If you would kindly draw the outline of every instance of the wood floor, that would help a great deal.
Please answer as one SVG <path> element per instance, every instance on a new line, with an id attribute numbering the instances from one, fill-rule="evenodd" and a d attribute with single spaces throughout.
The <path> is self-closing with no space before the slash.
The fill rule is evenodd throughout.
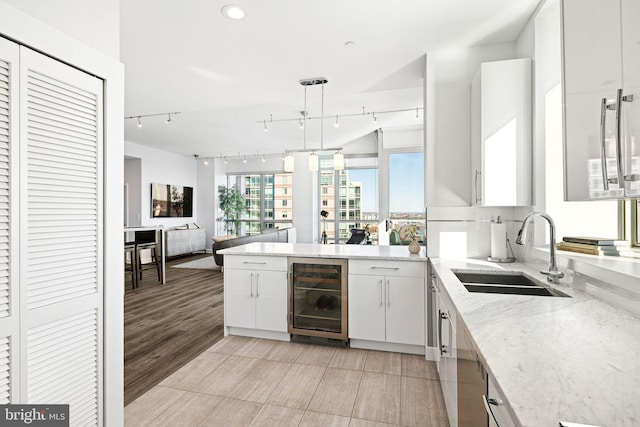
<path id="1" fill-rule="evenodd" d="M 200 254 L 167 261 L 166 285 L 159 285 L 155 270 L 145 270 L 138 289 L 131 290 L 131 274 L 127 273 L 125 278 L 124 319 L 124 360 L 125 381 L 124 399 L 126 405 L 134 400 L 210 347 L 223 337 L 223 273 L 215 270 L 175 268 L 170 266 L 212 255 Z"/>

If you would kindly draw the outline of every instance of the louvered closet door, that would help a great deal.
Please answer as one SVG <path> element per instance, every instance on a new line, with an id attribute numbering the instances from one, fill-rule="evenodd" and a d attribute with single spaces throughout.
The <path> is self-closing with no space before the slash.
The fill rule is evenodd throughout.
<path id="1" fill-rule="evenodd" d="M 18 141 L 18 124 L 19 46 L 0 37 L 0 404 L 15 402 L 19 399 L 19 374 L 20 370 L 19 355 L 19 298 L 17 258 L 18 250 L 18 191 L 17 159 Z"/>
<path id="2" fill-rule="evenodd" d="M 70 425 L 84 426 L 101 424 L 102 378 L 102 161 L 102 81 L 30 50 L 21 47 L 21 90 L 20 94 L 21 162 L 21 346 L 26 362 L 22 369 L 23 398 L 27 403 L 70 404 Z"/>

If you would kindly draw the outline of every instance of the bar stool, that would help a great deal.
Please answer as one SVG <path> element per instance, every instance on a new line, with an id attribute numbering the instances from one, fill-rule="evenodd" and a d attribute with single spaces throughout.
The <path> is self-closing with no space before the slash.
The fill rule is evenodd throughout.
<path id="1" fill-rule="evenodd" d="M 132 289 L 138 288 L 137 267 L 135 242 L 125 242 L 124 248 L 125 266 L 125 271 L 131 271 L 132 277 Z"/>
<path id="2" fill-rule="evenodd" d="M 139 275 L 139 279 L 142 280 L 142 271 L 144 270 L 140 255 L 142 250 L 150 250 L 152 255 L 152 260 L 156 266 L 159 283 L 161 280 L 161 272 L 160 263 L 156 251 L 158 246 L 156 238 L 157 236 L 156 230 L 145 230 L 141 231 L 135 231 L 135 253 L 137 262 L 136 264 L 138 268 Z"/>

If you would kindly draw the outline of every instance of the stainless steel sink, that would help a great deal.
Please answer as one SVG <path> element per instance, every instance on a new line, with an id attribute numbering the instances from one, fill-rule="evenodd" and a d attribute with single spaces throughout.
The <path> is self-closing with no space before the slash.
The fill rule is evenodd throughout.
<path id="1" fill-rule="evenodd" d="M 469 292 L 526 295 L 561 297 L 569 297 L 569 296 L 555 289 L 549 287 L 544 283 L 528 276 L 520 272 L 474 272 L 454 271 L 455 274 Z"/>

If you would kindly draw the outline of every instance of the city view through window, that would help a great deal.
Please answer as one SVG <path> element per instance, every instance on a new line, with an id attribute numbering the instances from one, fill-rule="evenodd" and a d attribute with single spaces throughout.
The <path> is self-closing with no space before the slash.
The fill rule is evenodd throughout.
<path id="1" fill-rule="evenodd" d="M 366 243 L 379 244 L 380 231 L 389 233 L 389 245 L 408 245 L 414 235 L 422 245 L 426 236 L 423 196 L 424 192 L 423 152 L 401 152 L 389 154 L 389 200 L 379 201 L 379 176 L 377 167 L 354 168 L 337 171 L 333 170 L 331 159 L 321 159 L 319 175 L 320 210 L 325 211 L 326 215 L 321 217 L 320 232 L 325 234 L 327 243 L 345 243 L 351 235 L 351 229 L 364 229 L 366 236 Z M 228 175 L 228 185 L 238 187 L 245 198 L 246 209 L 241 218 L 240 235 L 250 235 L 276 228 L 293 227 L 293 177 L 291 173 L 257 173 L 249 174 Z M 380 218 L 380 203 L 388 204 L 389 218 Z M 381 223 L 385 230 L 378 230 Z"/>

